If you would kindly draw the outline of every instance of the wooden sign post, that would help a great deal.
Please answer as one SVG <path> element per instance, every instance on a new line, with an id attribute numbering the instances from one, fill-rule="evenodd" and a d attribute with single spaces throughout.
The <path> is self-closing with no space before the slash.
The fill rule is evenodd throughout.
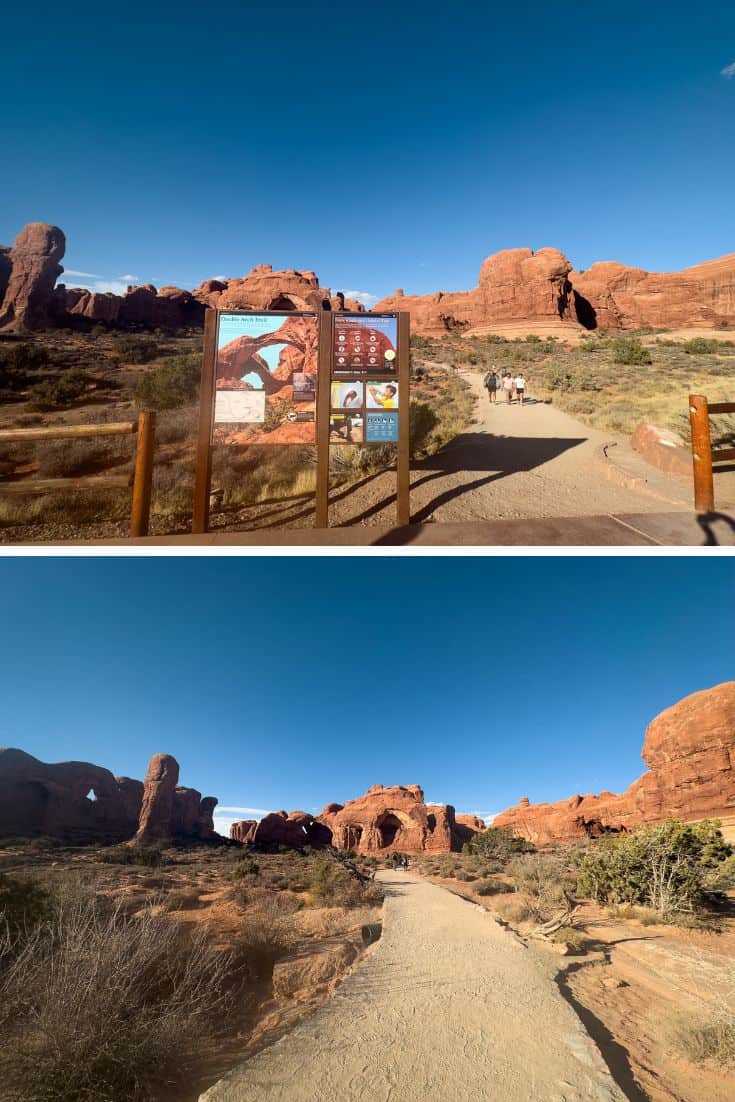
<path id="1" fill-rule="evenodd" d="M 394 443 L 397 447 L 396 523 L 404 526 L 410 522 L 410 443 L 409 439 L 410 323 L 409 313 L 379 315 L 337 312 L 207 311 L 205 321 L 192 532 L 203 535 L 209 528 L 212 450 L 214 444 L 316 444 L 317 457 L 315 524 L 319 529 L 329 526 L 330 443 L 364 445 Z M 278 351 L 278 363 L 270 363 L 264 356 L 271 347 Z"/>

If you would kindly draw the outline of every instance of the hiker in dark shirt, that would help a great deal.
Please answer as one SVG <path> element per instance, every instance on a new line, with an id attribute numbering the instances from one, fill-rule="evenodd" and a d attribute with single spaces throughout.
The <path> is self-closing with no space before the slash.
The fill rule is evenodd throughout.
<path id="1" fill-rule="evenodd" d="M 493 404 L 495 404 L 497 399 L 496 397 L 499 384 L 499 379 L 494 369 L 491 369 L 485 376 L 483 382 L 484 385 L 488 391 L 489 401 Z"/>

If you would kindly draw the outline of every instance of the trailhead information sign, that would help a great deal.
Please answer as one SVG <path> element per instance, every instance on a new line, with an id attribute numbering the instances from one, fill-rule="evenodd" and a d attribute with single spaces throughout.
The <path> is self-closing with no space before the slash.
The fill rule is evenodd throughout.
<path id="1" fill-rule="evenodd" d="M 257 313 L 223 312 L 218 315 L 216 342 L 215 390 L 212 435 L 212 444 L 314 444 L 316 440 L 316 399 L 319 353 L 319 319 L 316 313 Z"/>

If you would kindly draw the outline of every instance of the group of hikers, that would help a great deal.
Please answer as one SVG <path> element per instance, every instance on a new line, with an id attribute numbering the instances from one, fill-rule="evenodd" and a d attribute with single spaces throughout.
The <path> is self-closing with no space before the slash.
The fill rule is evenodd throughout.
<path id="1" fill-rule="evenodd" d="M 497 392 L 502 390 L 509 405 L 516 396 L 520 405 L 523 405 L 526 386 L 526 380 L 521 370 L 514 378 L 509 370 L 501 378 L 493 367 L 484 377 L 483 384 L 488 391 L 489 400 L 493 404 L 497 403 Z"/>

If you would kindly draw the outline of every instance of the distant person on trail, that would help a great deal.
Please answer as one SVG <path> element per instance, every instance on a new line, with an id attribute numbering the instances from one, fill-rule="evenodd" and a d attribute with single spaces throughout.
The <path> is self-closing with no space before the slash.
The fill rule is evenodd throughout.
<path id="1" fill-rule="evenodd" d="M 503 378 L 502 386 L 506 396 L 507 404 L 510 404 L 512 400 L 513 390 L 513 380 L 510 371 L 508 371 Z"/>
<path id="2" fill-rule="evenodd" d="M 485 375 L 483 382 L 484 385 L 488 391 L 489 401 L 493 404 L 495 404 L 497 400 L 497 391 L 499 384 L 499 379 L 494 369 L 493 369 Z"/>
<path id="3" fill-rule="evenodd" d="M 526 383 L 522 371 L 519 372 L 515 380 L 515 388 L 518 399 L 521 406 L 523 405 L 524 395 Z"/>

